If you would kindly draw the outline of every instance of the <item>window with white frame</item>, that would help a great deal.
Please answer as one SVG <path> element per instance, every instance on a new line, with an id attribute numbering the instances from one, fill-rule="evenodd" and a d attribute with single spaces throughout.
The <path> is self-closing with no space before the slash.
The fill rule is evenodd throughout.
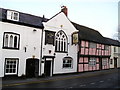
<path id="1" fill-rule="evenodd" d="M 7 19 L 15 21 L 19 21 L 19 13 L 15 11 L 12 11 L 8 10 L 7 13 Z"/>
<path id="2" fill-rule="evenodd" d="M 55 51 L 58 52 L 67 52 L 68 46 L 68 39 L 64 31 L 60 30 L 62 31 L 60 31 L 56 34 L 55 41 Z"/>
<path id="3" fill-rule="evenodd" d="M 73 64 L 72 66 L 73 62 L 73 59 L 70 57 L 64 57 L 63 60 L 63 68 L 72 68 Z"/>
<path id="4" fill-rule="evenodd" d="M 5 61 L 5 75 L 12 75 L 17 74 L 18 66 L 18 60 L 20 59 L 12 58 L 7 58 Z"/>
<path id="5" fill-rule="evenodd" d="M 96 58 L 90 58 L 89 61 L 89 66 L 95 66 L 96 64 Z"/>
<path id="6" fill-rule="evenodd" d="M 9 32 L 5 32 L 4 35 L 3 48 L 5 49 L 9 49 L 7 48 L 12 49 L 19 49 L 20 35 L 15 33 Z"/>
<path id="7" fill-rule="evenodd" d="M 92 48 L 96 48 L 96 43 L 90 42 L 89 47 Z"/>

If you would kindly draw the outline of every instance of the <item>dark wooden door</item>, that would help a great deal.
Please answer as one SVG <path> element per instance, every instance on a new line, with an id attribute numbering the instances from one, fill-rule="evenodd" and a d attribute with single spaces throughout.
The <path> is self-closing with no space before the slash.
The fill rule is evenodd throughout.
<path id="1" fill-rule="evenodd" d="M 45 64 L 45 68 L 44 73 L 45 71 L 45 76 L 50 76 L 51 72 L 51 61 L 46 61 Z"/>
<path id="2" fill-rule="evenodd" d="M 117 58 L 114 58 L 114 68 L 117 68 Z"/>
<path id="3" fill-rule="evenodd" d="M 26 76 L 31 78 L 32 77 L 38 76 L 38 72 L 39 64 L 39 60 L 37 59 L 27 59 L 26 64 Z"/>
<path id="4" fill-rule="evenodd" d="M 99 70 L 102 70 L 102 58 L 99 58 Z"/>

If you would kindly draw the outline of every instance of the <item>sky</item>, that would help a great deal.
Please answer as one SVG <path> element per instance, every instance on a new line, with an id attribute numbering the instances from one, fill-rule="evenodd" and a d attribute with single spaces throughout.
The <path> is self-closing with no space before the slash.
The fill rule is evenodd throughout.
<path id="1" fill-rule="evenodd" d="M 41 16 L 45 15 L 45 17 L 49 19 L 50 18 L 56 14 L 61 10 L 61 6 L 67 6 L 68 10 L 68 17 L 70 20 L 79 24 L 82 25 L 92 28 L 98 31 L 105 37 L 113 38 L 116 39 L 118 27 L 118 4 L 119 0 L 0 0 L 0 6 L 1 8 L 10 9 L 18 11 L 25 13 L 32 14 L 32 15 Z"/>

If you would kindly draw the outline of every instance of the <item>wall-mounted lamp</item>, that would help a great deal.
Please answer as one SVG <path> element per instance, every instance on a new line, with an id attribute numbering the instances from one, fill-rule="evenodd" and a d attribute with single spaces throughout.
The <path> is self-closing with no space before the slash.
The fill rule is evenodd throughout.
<path id="1" fill-rule="evenodd" d="M 64 25 L 60 25 L 61 29 L 63 26 Z"/>
<path id="2" fill-rule="evenodd" d="M 34 29 L 33 29 L 34 32 L 38 30 Z"/>
<path id="3" fill-rule="evenodd" d="M 68 52 L 66 55 L 68 56 Z"/>
<path id="4" fill-rule="evenodd" d="M 51 52 L 53 51 L 49 50 L 49 54 L 51 54 Z"/>
<path id="5" fill-rule="evenodd" d="M 35 55 L 32 55 L 33 60 L 35 57 Z"/>
<path id="6" fill-rule="evenodd" d="M 26 53 L 27 48 L 25 46 L 24 49 Z"/>
<path id="7" fill-rule="evenodd" d="M 36 50 L 36 47 L 34 47 L 34 50 Z"/>

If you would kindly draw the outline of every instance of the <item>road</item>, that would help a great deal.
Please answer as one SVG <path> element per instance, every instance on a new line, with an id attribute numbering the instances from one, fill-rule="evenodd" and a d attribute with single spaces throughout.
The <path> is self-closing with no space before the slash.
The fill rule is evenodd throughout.
<path id="1" fill-rule="evenodd" d="M 6 88 L 63 88 L 67 89 L 78 88 L 118 88 L 116 89 L 120 88 L 120 79 L 119 77 L 120 73 L 117 68 L 117 70 L 112 69 L 114 70 L 106 70 L 102 72 L 97 73 L 93 72 L 89 72 L 81 74 L 72 75 L 68 75 L 67 78 L 65 75 L 60 77 L 58 76 L 50 78 L 42 79 L 39 80 L 39 79 L 32 81 L 32 80 L 28 82 L 10 83 L 12 84 L 4 84 L 3 85 L 3 90 Z M 4 83 L 4 81 L 2 82 Z"/>

